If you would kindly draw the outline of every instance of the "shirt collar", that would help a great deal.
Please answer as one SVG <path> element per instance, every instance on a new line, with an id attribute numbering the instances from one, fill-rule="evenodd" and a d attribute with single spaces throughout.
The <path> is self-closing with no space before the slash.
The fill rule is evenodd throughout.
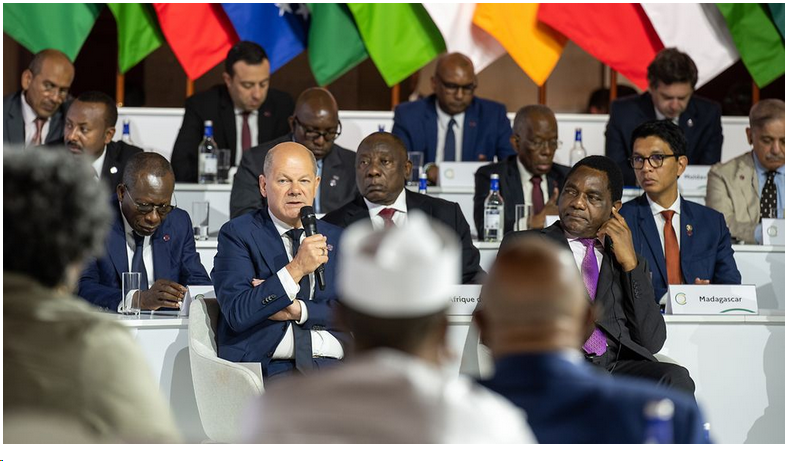
<path id="1" fill-rule="evenodd" d="M 242 115 L 244 111 L 243 109 L 237 108 L 234 106 L 235 115 L 237 116 L 241 116 Z M 249 114 L 252 115 L 256 115 L 258 114 L 258 110 L 257 109 L 255 110 L 249 111 Z"/>
<path id="2" fill-rule="evenodd" d="M 405 191 L 405 187 L 400 194 L 394 202 L 390 205 L 386 205 L 378 204 L 371 202 L 365 198 L 364 199 L 367 206 L 368 210 L 372 214 L 376 215 L 385 208 L 390 208 L 394 209 L 399 212 L 407 213 L 407 209 Z"/>
<path id="3" fill-rule="evenodd" d="M 119 206 L 120 213 L 124 227 L 125 234 L 127 238 L 131 238 L 133 242 L 135 234 L 134 231 L 126 219 L 125 215 L 123 214 L 122 205 L 119 200 L 118 206 Z M 144 236 L 144 238 L 149 240 L 151 236 Z"/>
<path id="4" fill-rule="evenodd" d="M 680 196 L 678 193 L 677 198 L 670 207 L 664 208 L 660 205 L 652 200 L 646 193 L 645 195 L 650 206 L 651 211 L 654 217 L 664 211 L 669 210 L 674 211 L 676 215 L 681 215 Z"/>
<path id="5" fill-rule="evenodd" d="M 25 95 L 26 92 L 23 92 L 21 96 L 21 102 L 23 119 L 25 124 L 33 123 L 38 116 L 33 109 L 26 100 Z"/>
<path id="6" fill-rule="evenodd" d="M 273 214 L 269 208 L 267 211 L 277 231 L 280 236 L 284 236 L 287 232 L 293 228 L 293 227 L 282 221 L 275 216 Z M 300 224 L 297 228 L 302 228 L 301 223 Z"/>
<path id="7" fill-rule="evenodd" d="M 657 121 L 658 120 L 667 120 L 667 117 L 659 111 L 657 107 L 654 108 L 654 109 Z M 679 117 L 671 119 L 670 120 L 676 125 L 680 124 L 679 123 Z"/>
<path id="8" fill-rule="evenodd" d="M 763 177 L 768 171 L 760 162 L 757 155 L 752 151 L 753 158 L 755 167 L 759 177 Z M 784 175 L 785 165 L 780 167 L 776 171 L 777 174 Z"/>
<path id="9" fill-rule="evenodd" d="M 528 170 L 522 163 L 518 158 L 516 162 L 521 178 L 527 180 L 525 181 L 530 181 L 535 175 Z M 546 179 L 546 175 L 536 175 L 537 176 L 541 177 L 544 182 Z"/>
<path id="10" fill-rule="evenodd" d="M 436 100 L 435 104 L 438 118 L 438 123 L 442 129 L 447 130 L 450 119 L 455 118 L 456 128 L 462 127 L 464 122 L 464 118 L 465 112 L 462 112 L 453 116 L 448 114 L 441 109 L 437 100 Z"/>
<path id="11" fill-rule="evenodd" d="M 107 148 L 106 144 L 101 154 L 95 161 L 91 162 L 93 167 L 96 172 L 97 177 L 101 178 L 101 173 L 105 159 L 106 155 Z"/>

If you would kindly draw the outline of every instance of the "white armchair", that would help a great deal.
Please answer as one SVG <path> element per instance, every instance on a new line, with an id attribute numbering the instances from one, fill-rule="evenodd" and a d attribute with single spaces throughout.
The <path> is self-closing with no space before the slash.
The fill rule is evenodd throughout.
<path id="1" fill-rule="evenodd" d="M 264 392 L 260 363 L 235 363 L 219 358 L 217 354 L 216 333 L 217 318 L 220 314 L 217 299 L 198 296 L 192 301 L 189 318 L 189 352 L 195 397 L 203 429 L 211 441 L 223 443 L 239 442 L 241 417 L 244 410 L 254 398 Z"/>

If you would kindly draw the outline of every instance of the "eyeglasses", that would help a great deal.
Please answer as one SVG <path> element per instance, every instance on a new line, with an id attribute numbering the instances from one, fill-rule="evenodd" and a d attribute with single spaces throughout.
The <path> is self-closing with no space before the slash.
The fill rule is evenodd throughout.
<path id="1" fill-rule="evenodd" d="M 662 166 L 665 158 L 678 157 L 677 155 L 672 155 L 654 154 L 648 157 L 636 156 L 637 155 L 632 156 L 628 159 L 629 163 L 634 170 L 638 170 L 643 169 L 646 159 L 649 163 L 653 168 L 658 168 Z"/>
<path id="2" fill-rule="evenodd" d="M 439 77 L 436 78 L 441 84 L 444 89 L 446 93 L 456 93 L 460 89 L 465 94 L 469 94 L 474 92 L 477 86 L 476 82 L 464 85 L 460 85 L 453 83 L 447 82 Z"/>
<path id="3" fill-rule="evenodd" d="M 338 121 L 338 125 L 336 130 L 320 131 L 306 125 L 299 121 L 298 117 L 294 117 L 295 122 L 304 130 L 305 137 L 311 140 L 314 140 L 322 136 L 326 141 L 333 141 L 340 135 L 342 131 L 342 127 L 341 122 Z"/>
<path id="4" fill-rule="evenodd" d="M 141 204 L 136 201 L 131 195 L 128 187 L 124 184 L 123 186 L 126 193 L 132 201 L 136 208 L 138 212 L 146 215 L 150 213 L 155 210 L 161 216 L 165 216 L 173 210 L 177 205 L 168 204 L 164 205 L 156 205 L 144 203 Z"/>
<path id="5" fill-rule="evenodd" d="M 552 140 L 534 141 L 527 140 L 525 143 L 526 147 L 530 150 L 536 151 L 540 151 L 548 147 L 551 150 L 556 150 L 562 146 L 562 141 L 555 139 Z"/>

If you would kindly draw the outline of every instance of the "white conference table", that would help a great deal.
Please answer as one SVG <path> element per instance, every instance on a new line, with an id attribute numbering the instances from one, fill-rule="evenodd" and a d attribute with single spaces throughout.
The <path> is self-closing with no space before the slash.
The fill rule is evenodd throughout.
<path id="1" fill-rule="evenodd" d="M 711 427 L 712 438 L 719 443 L 784 443 L 785 419 L 785 321 L 782 310 L 755 316 L 666 316 L 667 340 L 661 353 L 687 367 L 697 386 L 696 397 Z M 116 316 L 134 334 L 160 385 L 160 389 L 171 405 L 178 425 L 188 442 L 199 442 L 205 439 L 194 397 L 188 350 L 188 318 L 157 317 L 143 313 L 140 318 L 131 318 L 116 314 L 106 314 Z M 469 330 L 471 317 L 469 312 L 451 315 L 448 339 L 450 349 L 455 356 L 449 367 L 474 375 L 480 372 L 475 330 Z"/>

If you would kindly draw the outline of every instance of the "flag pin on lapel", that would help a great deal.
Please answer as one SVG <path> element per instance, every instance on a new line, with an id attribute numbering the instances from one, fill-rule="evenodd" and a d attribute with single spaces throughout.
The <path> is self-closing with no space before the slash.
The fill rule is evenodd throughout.
<path id="1" fill-rule="evenodd" d="M 166 243 L 167 242 L 170 240 L 170 236 L 169 234 L 165 234 L 163 237 L 163 239 Z"/>
<path id="2" fill-rule="evenodd" d="M 687 124 L 688 127 L 691 128 L 694 126 L 694 123 L 692 119 L 688 119 Z"/>
<path id="3" fill-rule="evenodd" d="M 335 175 L 333 175 L 331 181 L 330 179 L 329 185 L 330 187 L 334 187 L 337 185 L 339 178 L 339 176 Z"/>
<path id="4" fill-rule="evenodd" d="M 333 251 L 333 245 L 329 244 L 327 244 L 327 251 Z"/>
<path id="5" fill-rule="evenodd" d="M 686 232 L 688 236 L 692 236 L 693 232 L 693 226 L 689 224 L 687 224 L 686 227 Z"/>
<path id="6" fill-rule="evenodd" d="M 117 167 L 114 166 L 110 168 L 110 173 L 112 174 L 116 174 L 118 171 Z"/>
<path id="7" fill-rule="evenodd" d="M 469 127 L 473 127 L 472 128 L 477 126 L 477 125 L 476 121 L 469 121 Z"/>

